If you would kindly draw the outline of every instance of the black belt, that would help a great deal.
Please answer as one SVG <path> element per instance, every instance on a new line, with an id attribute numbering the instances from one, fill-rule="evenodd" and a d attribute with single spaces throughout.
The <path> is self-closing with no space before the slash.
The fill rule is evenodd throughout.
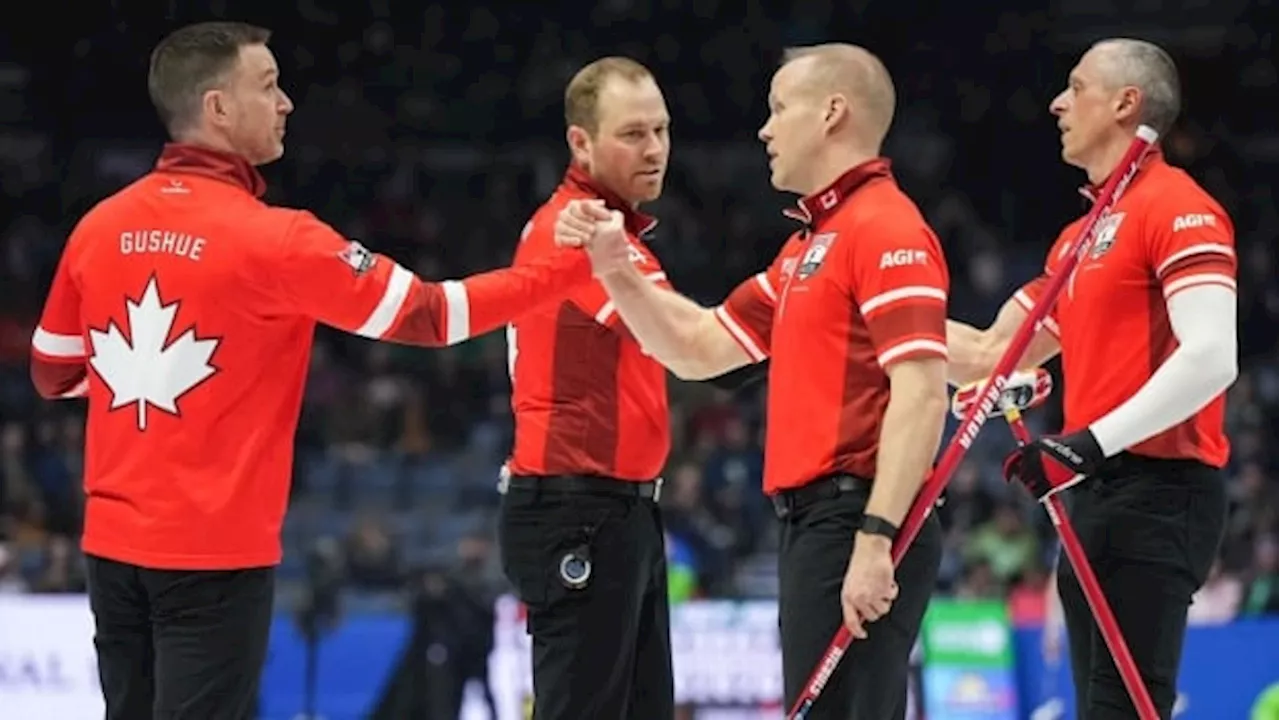
<path id="1" fill-rule="evenodd" d="M 782 519 L 804 507 L 819 501 L 838 497 L 842 494 L 862 489 L 869 489 L 871 484 L 867 479 L 845 474 L 823 476 L 804 486 L 780 491 L 770 497 L 776 516 Z"/>
<path id="2" fill-rule="evenodd" d="M 598 476 L 563 475 L 541 476 L 508 475 L 504 473 L 499 482 L 499 492 L 504 495 L 511 489 L 536 492 L 549 492 L 563 494 L 609 494 L 657 502 L 660 498 L 663 481 L 661 477 L 651 481 L 634 481 Z"/>

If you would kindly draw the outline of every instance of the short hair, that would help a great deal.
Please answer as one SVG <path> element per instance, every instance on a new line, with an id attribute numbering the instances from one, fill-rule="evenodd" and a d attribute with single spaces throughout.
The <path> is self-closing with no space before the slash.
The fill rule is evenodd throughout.
<path id="1" fill-rule="evenodd" d="M 850 109 L 861 115 L 870 140 L 878 146 L 882 143 L 892 123 L 896 102 L 896 94 L 891 75 L 881 60 L 865 48 L 845 43 L 827 43 L 808 46 L 789 47 L 784 50 L 781 65 L 808 57 L 814 60 L 814 79 L 823 92 L 840 91 L 853 96 L 848 99 L 856 104 Z"/>
<path id="2" fill-rule="evenodd" d="M 642 64 L 630 58 L 619 56 L 609 56 L 597 60 L 580 69 L 568 83 L 565 93 L 565 118 L 567 126 L 580 126 L 593 135 L 597 132 L 599 123 L 599 95 L 610 78 L 618 77 L 633 83 L 653 78 L 652 72 Z"/>
<path id="3" fill-rule="evenodd" d="M 1181 93 L 1177 67 L 1168 53 L 1154 43 L 1130 38 L 1112 38 L 1096 42 L 1091 49 L 1105 49 L 1108 67 L 1106 80 L 1115 86 L 1134 86 L 1140 90 L 1143 98 L 1139 115 L 1139 121 L 1152 127 L 1161 134 L 1167 132 L 1177 119 L 1181 108 Z"/>
<path id="4" fill-rule="evenodd" d="M 249 24 L 236 22 L 205 22 L 185 26 L 169 34 L 155 47 L 150 57 L 148 77 L 148 92 L 161 121 L 172 136 L 185 129 L 197 118 L 203 95 L 222 81 L 238 60 L 240 49 L 245 46 L 266 44 L 272 35 L 269 30 Z"/>

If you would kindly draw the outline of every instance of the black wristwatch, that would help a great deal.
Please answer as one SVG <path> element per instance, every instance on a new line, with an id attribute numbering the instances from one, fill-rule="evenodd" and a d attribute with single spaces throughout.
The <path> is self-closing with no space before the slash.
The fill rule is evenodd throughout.
<path id="1" fill-rule="evenodd" d="M 891 540 L 895 539 L 898 532 L 898 527 L 884 518 L 874 515 L 866 514 L 863 517 L 859 530 L 864 533 L 883 536 Z"/>

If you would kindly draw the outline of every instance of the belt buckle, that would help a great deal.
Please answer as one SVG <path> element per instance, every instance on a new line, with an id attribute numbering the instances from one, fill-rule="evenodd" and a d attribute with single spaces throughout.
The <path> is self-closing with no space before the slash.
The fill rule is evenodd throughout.
<path id="1" fill-rule="evenodd" d="M 660 500 L 663 484 L 663 477 L 658 477 L 653 481 L 654 489 L 652 499 L 654 503 L 658 503 Z"/>

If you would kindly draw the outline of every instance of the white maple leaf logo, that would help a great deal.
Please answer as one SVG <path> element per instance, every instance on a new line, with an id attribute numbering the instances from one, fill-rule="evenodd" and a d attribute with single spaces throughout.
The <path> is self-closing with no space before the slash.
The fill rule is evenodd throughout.
<path id="1" fill-rule="evenodd" d="M 177 401 L 187 392 L 218 370 L 208 363 L 219 342 L 215 339 L 197 339 L 194 327 L 188 329 L 174 341 L 166 346 L 179 305 L 178 301 L 162 304 L 156 277 L 151 276 L 138 302 L 125 298 L 129 335 L 127 337 L 113 321 L 109 321 L 106 331 L 89 329 L 89 337 L 93 352 L 88 362 L 112 392 L 111 411 L 136 403 L 138 430 L 146 430 L 148 406 L 174 415 L 178 414 Z"/>

